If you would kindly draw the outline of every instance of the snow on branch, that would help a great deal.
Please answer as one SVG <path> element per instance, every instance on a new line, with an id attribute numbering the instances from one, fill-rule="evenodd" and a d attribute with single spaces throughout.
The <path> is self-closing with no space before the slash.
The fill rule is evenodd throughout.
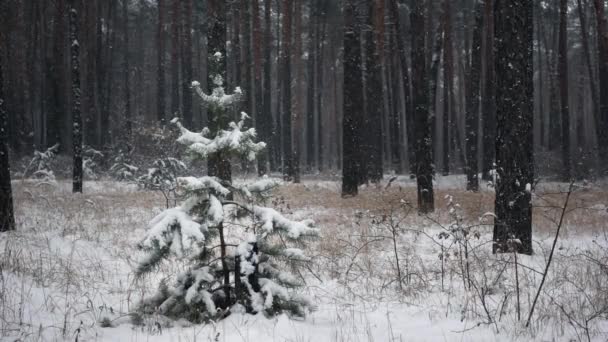
<path id="1" fill-rule="evenodd" d="M 242 155 L 246 156 L 248 160 L 253 161 L 256 155 L 266 147 L 266 143 L 260 142 L 256 143 L 255 141 L 257 134 L 253 127 L 243 131 L 245 124 L 245 120 L 249 118 L 247 114 L 243 112 L 241 115 L 241 119 L 238 123 L 230 122 L 228 130 L 219 130 L 214 138 L 210 139 L 205 136 L 209 134 L 209 130 L 206 127 L 202 132 L 198 133 L 193 132 L 184 127 L 177 118 L 171 121 L 177 125 L 182 135 L 176 140 L 180 143 L 188 146 L 188 150 L 198 155 L 204 159 L 208 158 L 211 154 L 222 152 Z"/>
<path id="2" fill-rule="evenodd" d="M 314 227 L 314 221 L 309 219 L 301 221 L 293 221 L 286 218 L 274 209 L 256 206 L 254 206 L 252 211 L 261 224 L 263 229 L 269 233 L 276 229 L 278 230 L 285 231 L 290 238 L 297 239 L 303 236 L 316 236 L 319 234 L 319 230 Z"/>
<path id="3" fill-rule="evenodd" d="M 221 185 L 219 179 L 215 177 L 205 176 L 199 178 L 190 176 L 191 177 L 180 177 L 177 179 L 177 183 L 180 188 L 186 191 L 190 191 L 191 192 L 204 190 L 205 191 L 212 191 L 220 195 L 227 196 L 231 191 Z"/>
<path id="4" fill-rule="evenodd" d="M 214 79 L 214 83 L 215 87 L 210 95 L 206 94 L 201 87 L 200 82 L 196 81 L 192 81 L 192 87 L 197 95 L 200 97 L 204 105 L 209 106 L 217 106 L 223 108 L 231 106 L 237 103 L 241 100 L 243 94 L 240 87 L 236 87 L 233 94 L 226 94 L 223 86 L 223 80 L 220 75 L 216 75 Z"/>
<path id="5" fill-rule="evenodd" d="M 164 211 L 151 220 L 149 224 L 150 227 L 145 238 L 140 244 L 144 248 L 154 249 L 157 248 L 168 248 L 177 255 L 182 255 L 185 251 L 190 250 L 195 247 L 195 243 L 204 241 L 204 237 L 201 224 L 193 220 L 193 218 L 180 207 L 169 209 Z"/>

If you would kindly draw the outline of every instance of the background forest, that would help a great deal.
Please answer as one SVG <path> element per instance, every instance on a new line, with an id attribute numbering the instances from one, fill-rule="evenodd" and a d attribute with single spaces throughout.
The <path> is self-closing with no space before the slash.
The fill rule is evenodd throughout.
<path id="1" fill-rule="evenodd" d="M 155 155 L 146 142 L 176 115 L 192 130 L 208 125 L 207 109 L 193 102 L 192 80 L 207 80 L 208 33 L 216 24 L 225 25 L 227 66 L 226 81 L 228 90 L 240 84 L 246 98 L 241 109 L 251 114 L 262 141 L 269 141 L 267 168 L 279 172 L 296 150 L 299 167 L 288 173 L 334 173 L 342 168 L 344 62 L 343 57 L 343 4 L 339 1 L 291 1 L 257 0 L 251 1 L 94 0 L 74 2 L 78 10 L 84 144 L 112 156 L 128 140 L 137 155 Z M 598 174 L 598 165 L 606 165 L 604 136 L 605 115 L 601 109 L 608 96 L 599 94 L 608 80 L 601 76 L 602 31 L 605 27 L 604 3 L 600 0 L 560 1 L 567 8 L 560 13 L 560 2 L 534 1 L 534 145 L 536 175 L 583 178 Z M 424 55 L 428 77 L 435 169 L 443 174 L 464 172 L 465 160 L 473 158 L 486 176 L 493 167 L 495 109 L 493 91 L 493 56 L 488 49 L 493 21 L 491 4 L 468 0 L 425 2 Z M 5 106 L 9 116 L 9 144 L 15 156 L 30 155 L 59 143 L 59 154 L 71 155 L 72 135 L 68 1 L 6 0 L 2 2 L 2 28 L 6 42 L 0 58 L 4 69 Z M 361 42 L 363 58 L 374 55 L 374 44 L 367 44 L 369 31 L 374 27 L 378 57 L 361 65 L 379 78 L 364 82 L 368 90 L 361 104 L 369 102 L 375 111 L 366 110 L 366 127 L 380 125 L 381 141 L 374 142 L 383 172 L 405 174 L 413 163 L 413 115 L 409 113 L 412 71 L 418 67 L 410 61 L 412 40 L 409 6 L 403 1 L 386 0 L 374 10 L 365 8 L 358 19 L 364 25 Z M 467 158 L 466 141 L 477 138 L 476 150 Z"/>

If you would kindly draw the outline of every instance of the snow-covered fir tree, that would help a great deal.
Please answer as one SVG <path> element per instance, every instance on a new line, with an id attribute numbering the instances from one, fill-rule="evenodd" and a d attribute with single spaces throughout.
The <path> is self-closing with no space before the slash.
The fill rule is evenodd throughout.
<path id="1" fill-rule="evenodd" d="M 293 273 L 310 259 L 304 254 L 305 241 L 319 233 L 312 220 L 296 221 L 290 220 L 274 209 L 263 207 L 279 182 L 268 178 L 262 178 L 247 184 L 233 185 L 230 181 L 208 176 L 177 178 L 178 190 L 183 200 L 180 206 L 163 211 L 150 222 L 146 235 L 139 245 L 145 254 L 136 271 L 139 276 L 148 273 L 167 258 L 177 258 L 188 264 L 187 270 L 179 274 L 176 279 L 161 282 L 157 293 L 143 302 L 140 307 L 144 313 L 156 312 L 173 318 L 184 318 L 197 322 L 220 318 L 234 311 L 243 311 L 271 316 L 282 312 L 301 317 L 312 307 L 311 301 L 296 291 L 304 283 Z M 256 142 L 256 129 L 244 127 L 248 116 L 242 112 L 240 122 L 231 122 L 223 129 L 216 130 L 213 135 L 207 127 L 200 132 L 193 132 L 184 127 L 177 118 L 172 121 L 182 133 L 176 141 L 185 146 L 192 159 L 205 159 L 217 153 L 230 157 L 244 157 L 252 162 L 265 147 L 264 142 Z M 193 82 L 193 87 L 205 105 L 224 111 L 240 99 L 240 90 L 231 95 L 225 94 L 221 79 L 216 75 L 216 87 L 210 95 L 204 93 L 197 82 Z"/>

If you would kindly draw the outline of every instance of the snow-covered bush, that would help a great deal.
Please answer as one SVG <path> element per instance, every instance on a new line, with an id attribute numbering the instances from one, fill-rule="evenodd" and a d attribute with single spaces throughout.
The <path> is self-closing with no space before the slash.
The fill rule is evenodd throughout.
<path id="1" fill-rule="evenodd" d="M 34 151 L 34 155 L 25 169 L 23 173 L 23 179 L 30 177 L 42 182 L 46 182 L 55 183 L 55 177 L 54 173 L 51 168 L 52 163 L 56 156 L 59 148 L 59 144 L 55 144 L 43 152 L 38 151 Z"/>
<path id="2" fill-rule="evenodd" d="M 85 176 L 89 179 L 95 180 L 101 176 L 98 174 L 100 165 L 104 157 L 103 153 L 89 146 L 85 146 L 83 150 L 83 169 Z"/>
<path id="3" fill-rule="evenodd" d="M 139 171 L 139 168 L 131 164 L 130 155 L 127 151 L 120 150 L 118 154 L 114 159 L 114 162 L 110 169 L 110 173 L 113 178 L 119 181 L 135 181 L 137 172 Z"/>
<path id="4" fill-rule="evenodd" d="M 169 207 L 169 201 L 173 193 L 177 187 L 177 179 L 180 174 L 184 173 L 187 169 L 186 165 L 178 159 L 169 157 L 155 160 L 153 164 L 155 166 L 149 169 L 145 175 L 138 177 L 137 182 L 142 188 L 155 191 L 160 191 L 164 196 L 166 200 L 167 208 Z"/>
<path id="5" fill-rule="evenodd" d="M 275 180 L 264 178 L 248 184 L 236 186 L 227 181 L 214 177 L 177 177 L 178 191 L 184 200 L 178 207 L 167 209 L 152 219 L 145 237 L 138 245 L 146 253 L 135 272 L 140 276 L 151 271 L 165 259 L 174 257 L 188 264 L 186 271 L 180 273 L 174 282 L 163 281 L 155 295 L 145 300 L 140 307 L 144 313 L 158 312 L 164 315 L 199 322 L 223 317 L 233 311 L 242 311 L 272 315 L 283 312 L 302 317 L 313 306 L 308 299 L 294 291 L 303 282 L 287 270 L 297 270 L 300 265 L 309 261 L 302 249 L 306 239 L 319 235 L 312 220 L 296 221 L 290 220 L 277 211 L 260 205 L 278 184 Z M 227 129 L 217 129 L 213 135 L 207 127 L 199 133 L 188 130 L 176 118 L 172 122 L 179 128 L 181 135 L 176 141 L 185 146 L 192 159 L 206 159 L 213 154 L 220 153 L 225 156 L 245 156 L 252 161 L 265 146 L 263 142 L 255 142 L 256 135 L 255 128 L 244 128 L 247 115 L 243 113 L 240 121 L 229 123 Z M 224 110 L 237 100 L 233 95 L 226 95 L 219 81 L 211 95 L 205 95 L 196 83 L 192 83 L 205 105 L 212 105 Z"/>

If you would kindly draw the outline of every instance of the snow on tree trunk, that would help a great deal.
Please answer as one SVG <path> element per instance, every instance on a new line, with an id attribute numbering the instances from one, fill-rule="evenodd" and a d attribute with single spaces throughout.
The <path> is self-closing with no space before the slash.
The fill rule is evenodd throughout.
<path id="1" fill-rule="evenodd" d="M 78 13 L 75 7 L 75 1 L 73 0 L 70 3 L 70 14 L 69 19 L 70 31 L 71 53 L 72 83 L 72 91 L 73 145 L 73 193 L 82 193 L 83 187 L 82 183 L 83 179 L 83 164 L 82 151 L 83 139 L 81 109 L 81 92 L 80 81 L 79 58 L 79 51 L 80 47 L 78 37 Z"/>
<path id="2" fill-rule="evenodd" d="M 507 242 L 515 240 L 520 240 L 518 253 L 532 254 L 532 222 L 531 188 L 534 181 L 533 146 L 533 57 L 532 53 L 533 41 L 532 3 L 528 1 L 510 1 L 502 0 L 496 2 L 495 19 L 495 36 L 497 87 L 497 121 L 496 154 L 497 173 L 494 238 L 493 252 L 507 251 Z"/>

